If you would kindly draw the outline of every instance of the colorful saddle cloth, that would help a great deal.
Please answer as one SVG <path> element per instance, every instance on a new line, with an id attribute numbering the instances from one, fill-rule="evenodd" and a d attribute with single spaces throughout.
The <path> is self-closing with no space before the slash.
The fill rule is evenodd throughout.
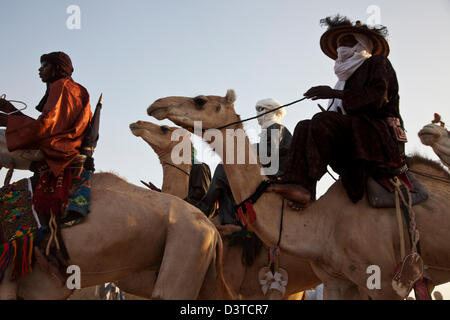
<path id="1" fill-rule="evenodd" d="M 32 184 L 30 179 L 23 179 L 15 183 L 6 186 L 0 189 L 0 283 L 4 276 L 6 270 L 11 264 L 13 269 L 12 279 L 20 278 L 32 271 L 33 253 L 33 247 L 39 247 L 44 237 L 44 233 L 48 230 L 44 222 L 48 220 L 48 216 L 40 214 L 34 210 Z M 74 192 L 71 192 L 67 203 L 63 204 L 62 213 L 58 218 L 57 223 L 62 228 L 73 226 L 83 221 L 89 212 L 91 179 L 92 177 L 92 171 L 86 171 L 82 174 L 80 182 L 73 184 Z"/>
<path id="2" fill-rule="evenodd" d="M 31 183 L 29 179 L 23 179 L 15 183 L 4 187 L 0 189 L 0 282 L 3 278 L 6 270 L 12 264 L 12 278 L 15 279 L 23 276 L 31 271 L 32 257 L 34 246 L 38 244 L 42 235 L 42 229 L 37 216 L 35 212 L 33 212 Z"/>

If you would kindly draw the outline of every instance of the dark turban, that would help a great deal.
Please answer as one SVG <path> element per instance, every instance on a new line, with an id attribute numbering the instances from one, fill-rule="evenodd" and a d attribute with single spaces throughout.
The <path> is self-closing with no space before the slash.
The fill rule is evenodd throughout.
<path id="1" fill-rule="evenodd" d="M 56 71 L 55 78 L 51 79 L 50 83 L 63 78 L 71 77 L 74 70 L 72 64 L 71 60 L 69 56 L 63 52 L 53 52 L 51 53 L 42 55 L 40 59 L 41 63 L 45 62 L 53 65 Z M 45 94 L 36 108 L 38 111 L 42 112 L 44 106 L 47 100 L 48 96 L 49 89 L 49 85 L 47 83 L 47 89 Z"/>
<path id="2" fill-rule="evenodd" d="M 50 63 L 57 68 L 57 77 L 59 78 L 66 77 L 70 77 L 74 71 L 71 60 L 69 56 L 63 52 L 53 52 L 51 53 L 42 55 L 41 58 L 41 63 L 44 62 Z"/>

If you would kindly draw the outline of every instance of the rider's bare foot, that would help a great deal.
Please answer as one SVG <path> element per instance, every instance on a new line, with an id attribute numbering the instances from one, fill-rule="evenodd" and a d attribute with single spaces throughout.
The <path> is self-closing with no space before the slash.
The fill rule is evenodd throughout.
<path id="1" fill-rule="evenodd" d="M 310 192 L 305 188 L 298 184 L 273 184 L 266 190 L 269 192 L 275 192 L 280 194 L 286 199 L 290 200 L 287 205 L 297 211 L 304 208 L 306 208 L 310 204 L 311 196 Z"/>

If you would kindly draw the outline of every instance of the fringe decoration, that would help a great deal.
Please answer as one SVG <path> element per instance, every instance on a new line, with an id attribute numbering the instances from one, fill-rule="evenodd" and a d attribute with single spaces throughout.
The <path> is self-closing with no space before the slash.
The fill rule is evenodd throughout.
<path id="1" fill-rule="evenodd" d="M 248 200 L 241 204 L 241 205 L 237 206 L 237 211 L 236 218 L 244 227 L 247 226 L 247 222 L 245 218 L 247 218 L 248 222 L 252 225 L 256 220 L 256 213 L 253 207 L 252 200 Z"/>
<path id="2" fill-rule="evenodd" d="M 2 281 L 6 271 L 11 264 L 12 268 L 12 279 L 22 278 L 30 272 L 32 271 L 32 267 L 33 251 L 34 247 L 39 245 L 39 243 L 42 238 L 42 228 L 39 228 L 22 235 L 8 242 L 0 244 L 0 284 Z"/>
<path id="3" fill-rule="evenodd" d="M 241 224 L 245 227 L 247 225 L 244 215 L 242 207 L 238 207 L 237 212 L 237 216 L 236 218 L 238 222 L 239 220 Z"/>
<path id="4" fill-rule="evenodd" d="M 245 202 L 246 213 L 250 224 L 253 224 L 256 220 L 256 212 L 255 212 L 252 204 L 251 201 L 246 201 L 248 202 Z"/>

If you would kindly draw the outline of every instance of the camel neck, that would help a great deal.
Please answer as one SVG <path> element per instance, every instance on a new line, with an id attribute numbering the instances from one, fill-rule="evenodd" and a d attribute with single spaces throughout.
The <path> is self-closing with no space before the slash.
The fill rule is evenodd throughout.
<path id="1" fill-rule="evenodd" d="M 321 234 L 318 230 L 326 232 L 325 227 L 326 224 L 317 217 L 320 204 L 314 203 L 307 209 L 300 213 L 294 211 L 285 205 L 283 220 L 283 231 L 280 243 L 280 248 L 285 252 L 302 257 L 306 259 L 315 259 L 319 257 L 321 250 Z M 237 124 L 232 127 L 221 129 L 223 136 L 223 150 L 221 154 L 225 171 L 227 175 L 233 195 L 235 199 L 236 203 L 240 203 L 253 194 L 262 181 L 267 179 L 261 172 L 261 166 L 257 160 L 255 162 L 256 150 L 250 144 L 248 137 L 244 134 L 246 155 L 244 163 L 239 163 L 227 161 L 227 156 L 230 151 L 234 149 L 234 158 L 236 158 L 236 152 L 239 147 L 227 148 L 227 143 L 231 144 L 230 139 L 236 140 L 231 133 L 234 130 L 242 129 L 242 124 Z M 257 216 L 255 223 L 250 226 L 260 238 L 268 245 L 275 247 L 279 238 L 279 234 L 281 217 L 282 197 L 274 193 L 265 193 L 257 202 L 254 207 Z"/>
<path id="2" fill-rule="evenodd" d="M 188 173 L 190 172 L 191 166 L 190 164 L 181 164 L 175 165 L 171 160 L 169 155 L 159 158 L 163 168 L 163 183 L 161 188 L 162 192 L 170 194 L 178 197 L 184 199 L 188 195 L 189 181 L 189 177 Z"/>

